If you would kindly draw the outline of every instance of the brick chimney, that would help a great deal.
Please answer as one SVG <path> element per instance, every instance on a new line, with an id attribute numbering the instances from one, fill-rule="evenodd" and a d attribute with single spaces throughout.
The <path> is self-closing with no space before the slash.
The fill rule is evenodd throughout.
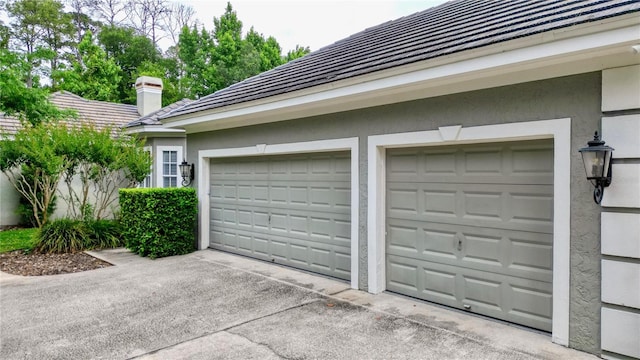
<path id="1" fill-rule="evenodd" d="M 162 80 L 158 78 L 146 76 L 137 77 L 135 84 L 137 97 L 137 105 L 138 113 L 143 116 L 161 109 L 162 105 L 162 91 L 163 87 Z"/>

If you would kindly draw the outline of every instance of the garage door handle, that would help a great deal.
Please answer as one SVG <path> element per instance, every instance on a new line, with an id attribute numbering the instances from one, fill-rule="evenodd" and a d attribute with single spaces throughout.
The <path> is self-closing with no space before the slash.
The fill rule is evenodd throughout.
<path id="1" fill-rule="evenodd" d="M 462 239 L 459 237 L 458 236 L 457 249 L 459 251 L 463 250 L 462 249 Z"/>

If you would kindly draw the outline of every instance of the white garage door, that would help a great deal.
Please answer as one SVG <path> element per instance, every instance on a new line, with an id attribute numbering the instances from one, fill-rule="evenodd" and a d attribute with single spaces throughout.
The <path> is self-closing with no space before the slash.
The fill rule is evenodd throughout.
<path id="1" fill-rule="evenodd" d="M 388 290 L 536 328 L 550 331 L 552 311 L 553 154 L 552 141 L 528 141 L 515 143 L 398 149 L 387 150 L 387 214 L 386 273 Z"/>
<path id="2" fill-rule="evenodd" d="M 274 262 L 343 279 L 350 279 L 350 153 L 341 152 L 296 155 L 217 159 L 211 160 L 210 189 L 211 220 L 210 247 Z"/>

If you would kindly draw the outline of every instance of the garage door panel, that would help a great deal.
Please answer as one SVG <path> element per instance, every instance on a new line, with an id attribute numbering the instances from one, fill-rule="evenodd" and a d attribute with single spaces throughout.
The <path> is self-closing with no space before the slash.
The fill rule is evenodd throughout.
<path id="1" fill-rule="evenodd" d="M 285 237 L 292 240 L 304 238 L 311 242 L 319 242 L 334 246 L 348 247 L 350 242 L 346 239 L 336 239 L 326 235 L 314 233 L 309 234 L 293 233 L 294 232 L 281 231 L 270 229 L 253 228 L 249 229 L 235 228 L 228 228 L 222 228 L 225 232 L 244 231 L 249 231 L 257 235 L 261 235 L 267 237 L 271 235 Z"/>
<path id="2" fill-rule="evenodd" d="M 251 206 L 262 206 L 286 208 L 293 207 L 322 211 L 332 211 L 343 213 L 350 210 L 350 188 L 344 186 L 344 182 L 307 182 L 300 185 L 281 183 L 272 181 L 269 186 L 262 184 L 221 184 L 213 185 L 211 189 L 211 198 L 216 200 L 217 204 L 237 204 Z"/>
<path id="3" fill-rule="evenodd" d="M 463 152 L 463 158 L 461 164 L 462 175 L 470 176 L 476 176 L 484 174 L 493 177 L 497 175 L 502 175 L 505 171 L 503 164 L 503 160 L 501 148 L 495 148 L 490 150 L 466 151 Z"/>
<path id="4" fill-rule="evenodd" d="M 554 167 L 553 156 L 553 150 L 547 147 L 520 148 L 515 145 L 512 149 L 511 166 L 512 175 L 519 175 L 523 176 L 543 174 L 550 176 L 552 176 Z"/>
<path id="5" fill-rule="evenodd" d="M 387 289 L 458 308 L 470 307 L 470 311 L 546 330 L 551 328 L 551 296 L 553 249 L 553 150 L 551 141 L 507 143 L 387 150 L 386 229 Z"/>
<path id="6" fill-rule="evenodd" d="M 503 239 L 499 237 L 483 236 L 465 234 L 460 237 L 461 241 L 460 242 L 461 253 L 463 253 L 462 262 L 471 262 L 475 264 L 468 266 L 470 267 L 479 267 L 497 269 L 501 268 L 503 265 L 501 259 L 504 259 L 503 250 Z"/>
<path id="7" fill-rule="evenodd" d="M 345 278 L 349 278 L 351 269 L 351 262 L 350 249 L 344 248 L 334 248 L 335 256 L 334 254 L 335 266 L 335 272 L 342 274 Z"/>
<path id="8" fill-rule="evenodd" d="M 552 226 L 553 220 L 553 196 L 548 193 L 536 193 L 530 192 L 528 193 L 510 193 L 509 210 L 510 220 L 522 223 L 528 222 L 542 225 L 543 226 Z M 547 189 L 539 189 L 543 191 Z"/>
<path id="9" fill-rule="evenodd" d="M 412 227 L 420 227 L 421 219 L 430 218 L 430 223 L 441 224 L 444 228 L 448 225 L 467 227 L 478 227 L 494 233 L 504 231 L 519 231 L 539 233 L 543 234 L 548 233 L 544 230 L 552 231 L 553 227 L 552 224 L 544 224 L 543 226 L 527 221 L 497 221 L 499 220 L 492 221 L 471 217 L 460 218 L 456 217 L 438 216 L 414 216 L 406 215 L 407 219 L 393 218 L 389 220 L 389 225 Z"/>
<path id="10" fill-rule="evenodd" d="M 461 222 L 470 225 L 493 227 L 518 228 L 529 231 L 550 232 L 553 226 L 553 187 L 545 185 L 515 185 L 431 183 L 424 184 L 391 182 L 388 186 L 387 201 L 388 217 L 392 218 L 413 219 L 420 221 L 426 217 L 438 218 L 445 222 Z"/>
<path id="11" fill-rule="evenodd" d="M 513 276 L 528 277 L 541 281 L 552 281 L 552 236 L 548 234 L 541 234 L 519 231 L 506 231 L 502 230 L 498 233 L 493 229 L 487 229 L 470 226 L 426 222 L 420 223 L 395 221 L 403 225 L 389 224 L 387 230 L 387 253 L 405 257 L 416 257 L 424 260 L 443 264 L 456 265 L 486 271 L 509 274 Z"/>
<path id="12" fill-rule="evenodd" d="M 414 259 L 404 258 L 393 256 L 388 256 L 387 277 L 387 289 L 453 307 L 462 308 L 469 306 L 471 311 L 541 329 L 550 330 L 551 326 L 552 300 L 550 283 L 507 276 L 499 274 L 481 272 L 471 269 L 461 269 L 453 265 L 424 262 Z"/>
<path id="13" fill-rule="evenodd" d="M 392 226 L 388 226 L 387 236 L 389 240 L 388 246 L 393 250 L 404 252 L 417 253 L 418 251 L 417 245 L 418 243 L 418 233 L 419 229 L 415 227 Z"/>
<path id="14" fill-rule="evenodd" d="M 350 191 L 350 158 L 348 153 L 320 153 L 310 154 L 211 160 L 211 229 L 210 246 L 258 258 L 346 279 L 350 278 L 351 218 Z"/>

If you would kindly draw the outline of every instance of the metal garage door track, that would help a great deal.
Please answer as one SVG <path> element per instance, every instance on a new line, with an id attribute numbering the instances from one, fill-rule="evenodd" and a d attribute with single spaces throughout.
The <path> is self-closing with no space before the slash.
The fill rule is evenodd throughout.
<path id="1" fill-rule="evenodd" d="M 152 260 L 141 258 L 122 249 L 94 253 L 117 266 L 80 273 L 37 277 L 22 277 L 0 273 L 0 358 L 5 359 L 129 359 L 377 359 L 398 358 L 419 359 L 596 359 L 590 355 L 552 344 L 548 336 L 388 294 L 372 295 L 352 289 L 345 283 L 237 256 L 210 250 L 199 251 L 188 255 Z"/>

